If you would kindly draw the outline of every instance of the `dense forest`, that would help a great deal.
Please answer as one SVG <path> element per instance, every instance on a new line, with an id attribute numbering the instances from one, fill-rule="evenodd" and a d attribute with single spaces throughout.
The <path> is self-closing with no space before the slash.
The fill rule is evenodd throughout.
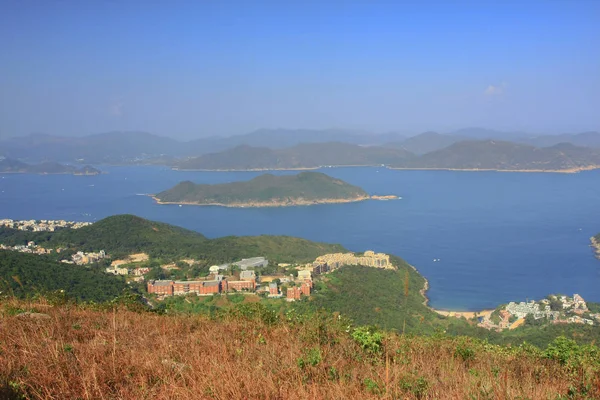
<path id="1" fill-rule="evenodd" d="M 61 247 L 79 251 L 94 251 L 105 250 L 113 259 L 138 252 L 147 252 L 151 257 L 166 260 L 177 260 L 188 257 L 213 263 L 229 262 L 254 256 L 263 256 L 274 262 L 308 262 L 323 254 L 345 251 L 341 245 L 314 242 L 296 237 L 263 235 L 242 237 L 230 236 L 213 239 L 208 239 L 200 233 L 163 223 L 148 220 L 132 215 L 116 215 L 101 220 L 89 226 L 77 229 L 68 228 L 52 232 L 34 232 L 0 228 L 0 243 L 11 245 L 25 244 L 31 240 L 44 247 L 53 248 Z"/>
<path id="2" fill-rule="evenodd" d="M 79 300 L 86 301 L 102 302 L 109 301 L 124 293 L 128 288 L 123 278 L 108 274 L 99 268 L 79 266 L 60 263 L 45 256 L 0 250 L 0 290 L 3 294 L 12 295 L 19 298 L 25 298 L 37 295 L 45 296 L 52 292 L 64 290 L 65 296 Z"/>

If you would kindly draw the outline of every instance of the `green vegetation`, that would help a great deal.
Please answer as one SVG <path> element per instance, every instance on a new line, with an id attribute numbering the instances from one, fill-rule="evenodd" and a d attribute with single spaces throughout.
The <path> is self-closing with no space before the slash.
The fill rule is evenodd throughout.
<path id="1" fill-rule="evenodd" d="M 565 143 L 558 144 L 551 147 L 539 148 L 527 145 L 495 140 L 487 140 L 483 141 L 464 141 L 452 144 L 445 148 L 425 154 L 419 157 L 405 160 L 399 163 L 395 163 L 390 167 L 405 168 L 470 169 L 510 170 L 568 170 L 600 165 L 600 153 L 598 149 L 579 147 Z"/>
<path id="2" fill-rule="evenodd" d="M 0 227 L 0 243 L 11 245 L 25 244 L 31 240 L 44 247 L 51 248 L 63 247 L 75 251 L 95 251 L 104 250 L 114 259 L 134 253 L 145 252 L 152 258 L 168 261 L 177 261 L 183 258 L 191 258 L 213 264 L 235 261 L 253 256 L 265 256 L 272 262 L 308 262 L 323 254 L 345 251 L 341 245 L 320 243 L 294 237 L 265 235 L 242 237 L 230 236 L 214 239 L 208 239 L 199 233 L 164 223 L 151 221 L 132 215 L 117 215 L 106 218 L 91 225 L 78 229 L 68 228 L 53 232 L 27 232 Z"/>
<path id="3" fill-rule="evenodd" d="M 262 147 L 240 146 L 218 153 L 208 154 L 179 163 L 176 167 L 180 169 L 233 170 L 278 169 L 290 169 L 317 168 L 321 166 L 354 166 L 361 165 L 365 166 L 398 163 L 403 160 L 413 158 L 413 154 L 401 148 L 365 147 L 352 144 L 335 142 L 327 143 L 306 143 L 283 149 L 271 149 Z"/>
<path id="4" fill-rule="evenodd" d="M 144 312 L 114 303 L 110 308 L 79 304 L 57 304 L 40 299 L 26 302 L 10 299 L 0 304 L 0 398 L 114 398 L 116 392 L 121 399 L 158 398 L 281 398 L 284 391 L 284 398 L 405 399 L 599 399 L 598 375 L 600 370 L 599 348 L 594 345 L 580 345 L 564 337 L 558 337 L 542 350 L 526 344 L 519 346 L 497 346 L 482 340 L 464 337 L 401 335 L 371 327 L 355 326 L 344 317 L 321 312 L 301 314 L 294 311 L 278 312 L 261 303 L 242 303 L 208 316 L 163 315 L 157 312 Z M 22 310 L 38 311 L 37 316 L 23 315 Z M 204 300 L 206 304 L 218 301 L 215 297 Z"/>
<path id="5" fill-rule="evenodd" d="M 360 325 L 376 325 L 386 329 L 409 333 L 433 333 L 439 325 L 441 317 L 423 304 L 425 299 L 420 292 L 424 285 L 424 278 L 402 260 L 395 258 L 394 262 L 399 266 L 398 271 L 390 270 L 384 270 L 359 266 L 349 266 L 341 268 L 324 277 L 322 282 L 317 283 L 312 303 L 317 307 L 346 315 Z"/>
<path id="6" fill-rule="evenodd" d="M 4 294 L 11 294 L 19 298 L 25 298 L 37 295 L 45 295 L 51 292 L 63 290 L 65 296 L 79 300 L 86 301 L 103 302 L 111 300 L 128 290 L 127 286 L 122 278 L 107 274 L 99 268 L 70 265 L 57 262 L 45 256 L 20 253 L 10 251 L 0 250 L 0 291 Z"/>
<path id="7" fill-rule="evenodd" d="M 296 175 L 277 176 L 270 174 L 265 174 L 248 181 L 212 185 L 204 184 L 195 184 L 189 181 L 183 182 L 168 190 L 157 194 L 156 197 L 160 202 L 208 205 L 213 204 L 238 206 L 243 205 L 283 205 L 306 204 L 323 201 L 334 200 L 359 200 L 368 198 L 368 194 L 360 188 L 321 173 L 313 172 L 303 172 Z"/>
<path id="8" fill-rule="evenodd" d="M 35 165 L 26 164 L 17 160 L 5 158 L 6 159 L 0 159 L 0 173 L 21 173 L 44 174 L 63 174 L 86 175 L 96 175 L 101 173 L 100 171 L 90 166 L 85 166 L 80 169 L 74 166 L 61 164 L 53 162 L 47 162 Z"/>

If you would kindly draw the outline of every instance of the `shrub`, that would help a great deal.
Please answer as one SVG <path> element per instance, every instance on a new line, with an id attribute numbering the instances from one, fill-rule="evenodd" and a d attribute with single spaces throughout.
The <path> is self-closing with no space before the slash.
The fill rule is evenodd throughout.
<path id="1" fill-rule="evenodd" d="M 363 349 L 371 353 L 378 353 L 382 351 L 383 338 L 383 334 L 377 331 L 375 327 L 364 326 L 353 329 L 355 330 L 352 333 L 352 337 L 357 344 Z"/>

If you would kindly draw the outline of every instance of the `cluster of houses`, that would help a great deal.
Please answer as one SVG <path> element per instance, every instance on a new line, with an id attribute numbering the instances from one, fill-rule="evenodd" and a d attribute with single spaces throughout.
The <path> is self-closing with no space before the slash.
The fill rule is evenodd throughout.
<path id="1" fill-rule="evenodd" d="M 85 252 L 79 251 L 71 256 L 71 261 L 66 260 L 62 260 L 62 262 L 71 264 L 82 265 L 93 263 L 97 262 L 107 257 L 107 256 L 104 250 L 100 250 L 99 252 Z"/>
<path id="2" fill-rule="evenodd" d="M 511 302 L 497 311 L 499 321 L 493 322 L 492 317 L 493 313 L 485 315 L 481 317 L 478 325 L 485 328 L 496 330 L 513 329 L 521 325 L 528 316 L 532 316 L 536 321 L 545 318 L 550 323 L 556 324 L 567 323 L 576 323 L 592 325 L 596 325 L 600 324 L 600 314 L 593 314 L 589 312 L 586 302 L 580 295 L 576 294 L 571 297 L 560 295 L 553 295 L 546 299 L 538 301 L 520 302 L 521 303 Z M 550 306 L 554 303 L 554 307 Z"/>
<path id="3" fill-rule="evenodd" d="M 0 226 L 26 231 L 54 231 L 63 228 L 69 228 L 76 229 L 93 224 L 89 222 L 79 222 L 60 220 L 22 220 L 0 219 Z"/>
<path id="4" fill-rule="evenodd" d="M 53 249 L 47 249 L 43 247 L 39 246 L 33 241 L 29 241 L 26 245 L 22 245 L 8 246 L 0 243 L 0 250 L 17 251 L 17 252 L 35 254 L 41 255 L 48 254 L 52 253 Z M 59 252 L 63 249 L 57 249 L 57 252 Z"/>

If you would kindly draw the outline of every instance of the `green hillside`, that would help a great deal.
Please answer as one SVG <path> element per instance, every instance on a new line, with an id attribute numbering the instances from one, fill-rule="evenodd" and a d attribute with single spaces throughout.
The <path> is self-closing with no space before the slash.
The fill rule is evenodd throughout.
<path id="1" fill-rule="evenodd" d="M 552 147 L 540 148 L 528 145 L 494 140 L 486 140 L 484 141 L 464 141 L 453 144 L 447 147 L 391 166 L 401 168 L 471 169 L 510 170 L 540 170 L 545 171 L 577 169 L 600 165 L 600 151 L 595 149 L 579 147 L 566 143 L 558 144 Z"/>
<path id="2" fill-rule="evenodd" d="M 4 228 L 0 228 L 0 243 L 13 246 L 26 243 L 31 240 L 42 246 L 51 248 L 64 247 L 74 250 L 89 251 L 104 250 L 114 258 L 138 252 L 145 252 L 155 258 L 179 260 L 184 257 L 190 257 L 214 263 L 235 261 L 245 257 L 264 256 L 271 260 L 282 262 L 308 262 L 323 254 L 345 251 L 341 245 L 320 243 L 294 237 L 262 235 L 241 237 L 231 236 L 214 239 L 208 239 L 199 233 L 171 225 L 148 220 L 132 215 L 118 215 L 108 217 L 89 226 L 78 229 L 65 229 L 54 232 L 28 232 Z"/>
<path id="3" fill-rule="evenodd" d="M 281 205 L 290 205 L 331 200 L 360 200 L 368 198 L 368 194 L 360 188 L 321 173 L 313 172 L 303 172 L 296 175 L 277 176 L 270 174 L 265 174 L 248 181 L 214 185 L 202 184 L 195 184 L 189 181 L 183 182 L 168 190 L 159 193 L 155 196 L 160 202 L 169 203 L 239 205 Z"/>
<path id="4" fill-rule="evenodd" d="M 0 291 L 4 294 L 11 294 L 20 298 L 29 297 L 38 294 L 43 295 L 53 291 L 64 290 L 65 295 L 79 300 L 101 302 L 112 300 L 128 289 L 126 284 L 122 278 L 107 274 L 99 268 L 90 268 L 60 263 L 44 256 L 0 250 Z"/>
<path id="5" fill-rule="evenodd" d="M 262 147 L 240 146 L 217 153 L 208 154 L 184 161 L 175 166 L 179 169 L 233 170 L 273 169 L 292 169 L 315 168 L 322 166 L 339 166 L 376 165 L 397 163 L 415 156 L 411 153 L 401 148 L 367 147 L 346 143 L 334 142 L 328 143 L 308 143 L 282 149 L 271 149 Z"/>

